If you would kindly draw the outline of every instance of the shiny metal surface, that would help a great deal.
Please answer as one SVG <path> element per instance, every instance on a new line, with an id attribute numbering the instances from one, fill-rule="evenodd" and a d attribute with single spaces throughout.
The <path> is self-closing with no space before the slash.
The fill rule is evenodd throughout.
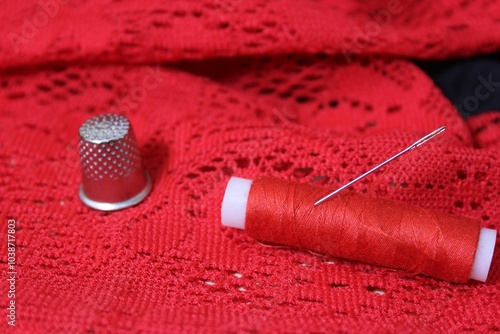
<path id="1" fill-rule="evenodd" d="M 314 206 L 316 206 L 327 200 L 341 191 L 355 183 L 387 164 L 412 150 L 417 148 L 432 139 L 446 130 L 446 126 L 442 126 L 416 141 L 405 149 L 399 152 L 390 158 L 381 163 L 370 170 L 361 175 L 334 191 L 323 197 L 314 203 Z"/>
<path id="2" fill-rule="evenodd" d="M 148 195 L 152 186 L 152 182 L 148 173 L 144 170 L 137 142 L 131 125 L 127 118 L 117 115 L 108 114 L 94 117 L 90 119 L 81 126 L 79 132 L 80 136 L 79 147 L 82 175 L 82 181 L 79 192 L 81 200 L 87 205 L 95 209 L 106 211 L 117 210 L 132 206 L 138 203 Z"/>

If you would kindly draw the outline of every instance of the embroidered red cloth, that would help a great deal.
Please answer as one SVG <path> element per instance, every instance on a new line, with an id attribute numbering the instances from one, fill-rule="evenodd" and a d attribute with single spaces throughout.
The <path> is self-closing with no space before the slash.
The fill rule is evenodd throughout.
<path id="1" fill-rule="evenodd" d="M 252 178 L 265 175 L 316 185 L 338 187 L 439 126 L 447 125 L 446 132 L 389 168 L 356 184 L 352 190 L 480 220 L 484 227 L 499 229 L 499 111 L 463 120 L 435 85 L 410 59 L 441 59 L 466 57 L 500 50 L 500 1 L 279 1 L 206 0 L 200 1 L 138 1 L 32 0 L 0 2 L 0 189 L 1 234 L 0 333 L 26 333 L 278 333 L 495 332 L 500 331 L 500 257 L 498 245 L 487 283 L 455 284 L 405 272 L 336 259 L 297 250 L 261 245 L 241 231 L 220 227 L 220 204 L 230 175 Z M 112 213 L 97 212 L 83 205 L 77 195 L 80 178 L 77 144 L 79 126 L 91 116 L 111 112 L 127 116 L 133 124 L 147 168 L 155 181 L 151 195 L 136 207 Z M 9 220 L 15 220 L 15 297 L 9 297 L 7 230 Z M 465 102 L 470 107 L 498 84 L 494 77 Z M 10 301 L 15 300 L 15 327 L 8 324 Z"/>

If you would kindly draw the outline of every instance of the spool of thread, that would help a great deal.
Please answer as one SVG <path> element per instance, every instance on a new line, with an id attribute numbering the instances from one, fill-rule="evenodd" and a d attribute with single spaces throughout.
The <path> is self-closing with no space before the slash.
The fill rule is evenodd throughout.
<path id="1" fill-rule="evenodd" d="M 221 220 L 223 225 L 246 230 L 247 234 L 260 241 L 305 249 L 337 257 L 392 268 L 405 270 L 417 274 L 422 274 L 449 281 L 463 283 L 470 279 L 485 282 L 489 271 L 496 240 L 496 230 L 482 228 L 477 220 L 430 211 L 419 207 L 380 198 L 373 198 L 349 192 L 340 193 L 327 202 L 317 206 L 312 205 L 316 200 L 327 194 L 328 190 L 308 185 L 284 181 L 268 177 L 260 178 L 254 181 L 233 176 L 228 183 L 221 208 Z"/>

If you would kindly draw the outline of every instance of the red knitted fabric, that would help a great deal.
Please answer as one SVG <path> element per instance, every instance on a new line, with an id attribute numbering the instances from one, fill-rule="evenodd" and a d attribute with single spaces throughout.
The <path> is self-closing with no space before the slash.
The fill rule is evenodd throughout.
<path id="1" fill-rule="evenodd" d="M 408 60 L 464 57 L 500 50 L 500 1 L 348 1 L 264 0 L 140 1 L 33 0 L 0 2 L 0 208 L 1 230 L 0 333 L 37 333 L 303 333 L 387 333 L 496 332 L 500 331 L 500 251 L 497 245 L 488 281 L 457 284 L 295 250 L 261 245 L 240 231 L 220 226 L 220 206 L 227 181 L 231 175 L 251 178 L 266 175 L 317 185 L 339 186 L 443 124 L 447 131 L 389 169 L 354 185 L 353 190 L 481 220 L 483 227 L 499 229 L 499 112 L 492 112 L 464 121 L 428 77 Z M 83 205 L 77 196 L 80 174 L 77 147 L 79 126 L 91 116 L 111 112 L 126 115 L 133 123 L 146 165 L 154 180 L 153 193 L 136 207 L 113 213 L 97 212 Z M 7 219 L 16 219 L 16 328 L 7 324 Z"/>

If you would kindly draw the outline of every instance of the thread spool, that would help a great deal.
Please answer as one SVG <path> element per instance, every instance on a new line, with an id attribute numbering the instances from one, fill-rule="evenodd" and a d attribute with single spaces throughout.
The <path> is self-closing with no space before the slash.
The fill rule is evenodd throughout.
<path id="1" fill-rule="evenodd" d="M 307 249 L 337 257 L 408 271 L 454 282 L 465 282 L 470 279 L 486 282 L 491 263 L 496 240 L 496 230 L 481 228 L 479 222 L 472 219 L 444 214 L 384 199 L 367 197 L 350 192 L 343 193 L 316 207 L 312 205 L 317 199 L 327 194 L 327 190 L 307 185 L 294 183 L 266 177 L 254 181 L 232 176 L 227 185 L 221 209 L 221 221 L 223 225 L 245 230 L 247 234 L 260 241 Z"/>

